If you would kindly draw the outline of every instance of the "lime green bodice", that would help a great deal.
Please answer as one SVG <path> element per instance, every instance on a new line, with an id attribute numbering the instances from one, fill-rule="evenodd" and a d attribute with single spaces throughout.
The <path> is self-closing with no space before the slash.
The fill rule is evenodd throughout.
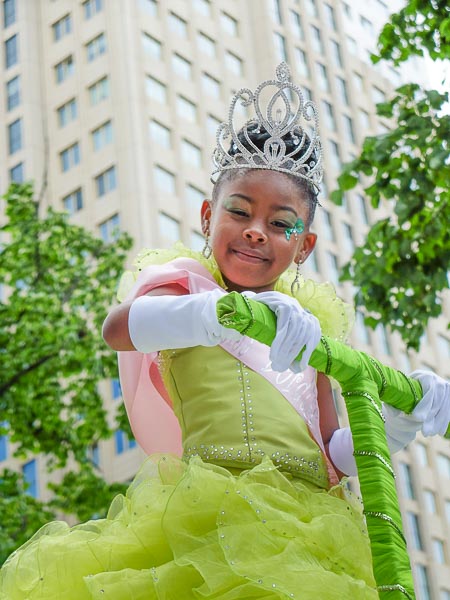
<path id="1" fill-rule="evenodd" d="M 303 419 L 275 387 L 263 377 L 219 347 L 197 347 L 163 352 L 161 358 L 161 368 L 164 381 L 181 427 L 185 460 L 197 454 L 205 461 L 231 468 L 245 469 L 255 466 L 267 455 L 282 470 L 322 488 L 328 488 L 327 467 L 321 450 L 311 436 Z"/>

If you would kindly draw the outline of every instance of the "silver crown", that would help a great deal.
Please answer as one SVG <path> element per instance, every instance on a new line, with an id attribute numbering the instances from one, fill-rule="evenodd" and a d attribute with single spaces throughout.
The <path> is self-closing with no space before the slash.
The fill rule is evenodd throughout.
<path id="1" fill-rule="evenodd" d="M 284 61 L 276 69 L 276 80 L 263 81 L 254 92 L 247 88 L 240 89 L 233 97 L 230 105 L 228 121 L 220 123 L 216 135 L 217 143 L 212 159 L 214 167 L 210 180 L 215 184 L 221 172 L 233 169 L 268 169 L 288 173 L 309 181 L 318 193 L 323 176 L 322 155 L 322 145 L 319 135 L 317 108 L 312 101 L 305 101 L 301 89 L 290 81 L 290 68 Z M 244 146 L 239 138 L 233 122 L 238 101 L 244 108 L 253 105 L 256 115 L 246 121 L 240 131 L 249 147 Z M 249 125 L 255 134 L 264 129 L 269 135 L 262 151 L 252 142 L 248 134 Z M 276 88 L 267 104 L 264 117 L 260 102 L 261 93 L 271 86 Z M 294 150 L 288 152 L 283 136 L 290 133 L 295 144 Z M 309 125 L 307 133 L 304 128 Z M 225 144 L 231 148 L 226 149 Z"/>

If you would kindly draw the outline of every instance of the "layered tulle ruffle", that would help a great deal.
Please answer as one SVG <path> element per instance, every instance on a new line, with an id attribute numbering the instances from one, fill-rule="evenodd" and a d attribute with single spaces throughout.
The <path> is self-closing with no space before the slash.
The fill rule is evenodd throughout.
<path id="1" fill-rule="evenodd" d="M 378 599 L 373 578 L 369 545 L 360 508 L 357 502 L 344 498 L 346 493 L 340 485 L 329 492 L 313 490 L 297 479 L 285 477 L 268 459 L 251 470 L 234 476 L 224 469 L 193 458 L 188 465 L 171 456 L 153 456 L 147 460 L 124 497 L 119 496 L 113 502 L 107 517 L 70 528 L 63 522 L 49 523 L 5 563 L 0 577 L 0 599 L 5 600 L 82 600 L 86 599 L 143 600 L 181 600 L 195 598 L 230 600 L 296 598 L 316 600 Z"/>

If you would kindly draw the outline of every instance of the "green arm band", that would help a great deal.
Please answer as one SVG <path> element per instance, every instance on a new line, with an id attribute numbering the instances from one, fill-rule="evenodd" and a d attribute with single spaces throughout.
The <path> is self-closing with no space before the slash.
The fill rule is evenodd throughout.
<path id="1" fill-rule="evenodd" d="M 322 337 L 321 341 L 312 354 L 309 364 L 319 371 L 331 376 L 340 383 L 347 408 L 354 444 L 354 452 L 372 552 L 374 573 L 380 597 L 388 600 L 415 599 L 412 575 L 402 525 L 395 485 L 395 478 L 387 445 L 381 408 L 381 400 L 409 414 L 423 396 L 420 383 L 393 369 L 385 366 L 372 357 L 326 337 Z M 232 292 L 218 301 L 217 312 L 220 323 L 270 346 L 275 336 L 276 328 L 276 316 L 266 305 L 249 299 L 238 293 Z M 445 436 L 450 437 L 450 427 Z"/>

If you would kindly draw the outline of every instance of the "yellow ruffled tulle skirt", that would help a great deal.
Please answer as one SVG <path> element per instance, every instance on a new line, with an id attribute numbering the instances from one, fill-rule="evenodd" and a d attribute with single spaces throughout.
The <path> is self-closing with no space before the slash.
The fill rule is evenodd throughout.
<path id="1" fill-rule="evenodd" d="M 357 502 L 346 497 L 341 485 L 328 492 L 312 490 L 297 479 L 284 475 L 267 459 L 253 469 L 234 475 L 225 469 L 194 458 L 187 464 L 172 456 L 153 456 L 146 461 L 124 497 L 120 496 L 113 501 L 107 518 L 88 522 L 71 528 L 64 522 L 48 523 L 8 559 L 0 572 L 0 599 L 5 600 L 78 600 L 90 599 L 139 600 L 168 600 L 209 599 L 234 600 L 291 598 L 305 600 L 374 600 L 378 598 L 372 573 L 370 549 L 363 517 Z"/>

